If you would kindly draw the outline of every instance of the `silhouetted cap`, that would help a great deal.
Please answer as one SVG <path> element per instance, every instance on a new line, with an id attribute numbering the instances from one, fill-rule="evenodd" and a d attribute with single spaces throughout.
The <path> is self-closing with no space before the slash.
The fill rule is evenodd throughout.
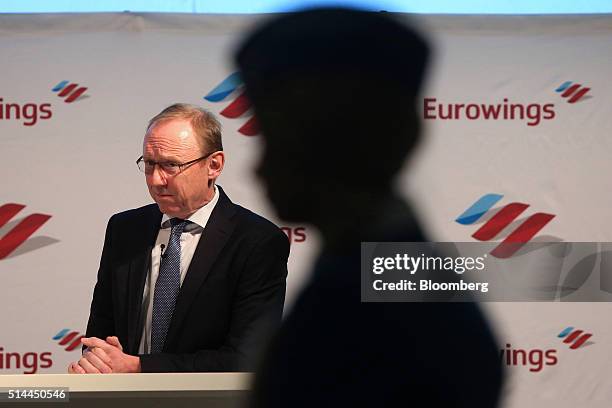
<path id="1" fill-rule="evenodd" d="M 304 11 L 283 15 L 272 20 L 255 30 L 238 50 L 236 59 L 243 78 L 252 97 L 259 90 L 264 91 L 265 86 L 280 78 L 355 75 L 366 75 L 381 76 L 373 80 L 387 79 L 410 95 L 418 95 L 429 51 L 425 42 L 418 33 L 386 13 L 337 8 L 324 8 Z"/>

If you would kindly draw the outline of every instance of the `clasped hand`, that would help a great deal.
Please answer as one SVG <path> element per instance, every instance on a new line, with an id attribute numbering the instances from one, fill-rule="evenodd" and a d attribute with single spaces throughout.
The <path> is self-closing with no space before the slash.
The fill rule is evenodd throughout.
<path id="1" fill-rule="evenodd" d="M 75 374 L 112 373 L 135 373 L 140 372 L 140 357 L 130 355 L 123 353 L 123 348 L 116 336 L 106 337 L 106 341 L 95 337 L 85 338 L 81 339 L 82 344 L 87 347 L 82 356 L 79 360 L 70 364 L 68 368 L 68 373 Z"/>

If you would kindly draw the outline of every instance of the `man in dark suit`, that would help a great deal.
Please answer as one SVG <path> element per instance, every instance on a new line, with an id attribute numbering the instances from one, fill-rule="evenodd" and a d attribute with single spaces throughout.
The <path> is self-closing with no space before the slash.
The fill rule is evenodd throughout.
<path id="1" fill-rule="evenodd" d="M 361 301 L 360 242 L 422 242 L 424 235 L 410 207 L 393 189 L 395 176 L 420 139 L 418 98 L 429 50 L 422 37 L 387 14 L 341 9 L 318 9 L 278 16 L 253 32 L 238 49 L 236 59 L 263 134 L 264 147 L 258 170 L 277 213 L 286 221 L 312 223 L 321 233 L 324 245 L 308 283 L 271 343 L 256 377 L 253 406 L 265 408 L 306 407 L 494 407 L 499 399 L 502 375 L 497 346 L 479 307 L 472 303 L 369 303 Z"/>
<path id="2" fill-rule="evenodd" d="M 68 366 L 71 373 L 149 372 L 244 371 L 249 369 L 266 334 L 280 322 L 284 301 L 289 243 L 285 234 L 271 222 L 232 202 L 215 182 L 223 169 L 224 157 L 219 123 L 209 112 L 191 105 L 176 104 L 167 108 L 150 121 L 144 140 L 143 156 L 136 162 L 145 175 L 150 194 L 156 203 L 114 215 L 108 224 L 84 345 L 84 357 Z"/>

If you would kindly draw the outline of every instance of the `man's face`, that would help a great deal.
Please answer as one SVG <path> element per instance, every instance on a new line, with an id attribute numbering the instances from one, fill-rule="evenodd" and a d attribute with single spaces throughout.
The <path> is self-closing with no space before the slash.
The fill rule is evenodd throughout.
<path id="1" fill-rule="evenodd" d="M 221 156 L 220 168 L 216 162 L 211 166 L 210 162 L 215 160 L 213 156 L 185 167 L 179 174 L 171 175 L 166 173 L 157 164 L 151 173 L 146 175 L 146 182 L 151 196 L 158 205 L 161 212 L 171 217 L 186 218 L 212 199 L 214 194 L 213 180 L 220 174 L 223 163 Z M 184 163 L 201 157 L 211 152 L 204 152 L 203 147 L 199 141 L 189 121 L 182 119 L 171 119 L 154 125 L 145 135 L 143 147 L 143 157 L 145 161 L 150 160 L 160 163 Z"/>

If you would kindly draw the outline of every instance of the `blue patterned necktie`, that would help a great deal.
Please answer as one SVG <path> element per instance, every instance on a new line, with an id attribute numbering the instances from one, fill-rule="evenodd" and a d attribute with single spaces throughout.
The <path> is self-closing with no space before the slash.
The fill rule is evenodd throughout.
<path id="1" fill-rule="evenodd" d="M 161 258 L 159 273 L 156 282 L 154 292 L 151 329 L 151 353 L 159 353 L 162 351 L 180 288 L 181 245 L 180 240 L 182 232 L 189 221 L 174 218 L 170 220 L 172 227 L 167 249 Z"/>

